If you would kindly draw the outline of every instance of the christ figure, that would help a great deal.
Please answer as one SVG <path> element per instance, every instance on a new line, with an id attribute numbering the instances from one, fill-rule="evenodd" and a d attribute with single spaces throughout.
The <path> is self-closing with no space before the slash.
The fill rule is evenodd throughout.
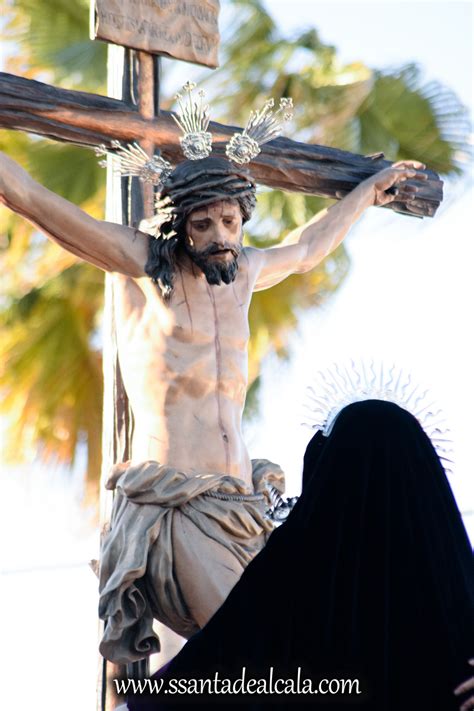
<path id="1" fill-rule="evenodd" d="M 423 164 L 410 160 L 398 162 L 366 179 L 342 199 L 290 233 L 280 245 L 262 250 L 243 245 L 243 228 L 255 205 L 255 183 L 246 168 L 220 156 L 183 161 L 171 172 L 160 193 L 170 212 L 154 237 L 139 229 L 94 219 L 73 204 L 37 183 L 9 157 L 0 153 L 0 201 L 25 218 L 50 239 L 78 257 L 113 275 L 120 284 L 114 306 L 120 367 L 134 418 L 131 460 L 114 468 L 108 486 L 117 490 L 109 537 L 105 542 L 100 573 L 100 615 L 107 621 L 101 652 L 119 664 L 140 659 L 160 648 L 151 626 L 155 617 L 186 638 L 205 625 L 227 596 L 248 563 L 264 546 L 274 526 L 265 516 L 267 482 L 282 491 L 282 470 L 265 460 L 250 461 L 241 428 L 247 385 L 248 312 L 253 292 L 272 287 L 291 275 L 311 271 L 342 242 L 352 225 L 371 206 L 382 206 L 395 199 L 415 199 L 417 190 L 406 181 L 426 178 Z"/>

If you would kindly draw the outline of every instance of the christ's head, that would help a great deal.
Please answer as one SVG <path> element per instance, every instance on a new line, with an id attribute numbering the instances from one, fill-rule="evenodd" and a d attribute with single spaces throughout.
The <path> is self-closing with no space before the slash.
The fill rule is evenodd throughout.
<path id="1" fill-rule="evenodd" d="M 157 238 L 151 238 L 146 272 L 160 288 L 165 298 L 170 298 L 173 290 L 174 275 L 181 257 L 188 258 L 199 267 L 210 284 L 217 285 L 222 283 L 229 284 L 235 279 L 238 267 L 238 259 L 242 246 L 242 226 L 251 216 L 255 203 L 255 184 L 248 172 L 221 157 L 210 157 L 205 159 L 180 163 L 167 180 L 161 195 L 169 211 L 167 220 L 161 225 L 161 231 Z"/>
<path id="2" fill-rule="evenodd" d="M 238 269 L 238 259 L 242 246 L 242 213 L 236 199 L 218 201 L 192 211 L 186 221 L 183 243 L 183 250 L 189 257 L 202 271 L 210 284 L 219 285 L 222 281 L 228 285 L 234 280 Z"/>

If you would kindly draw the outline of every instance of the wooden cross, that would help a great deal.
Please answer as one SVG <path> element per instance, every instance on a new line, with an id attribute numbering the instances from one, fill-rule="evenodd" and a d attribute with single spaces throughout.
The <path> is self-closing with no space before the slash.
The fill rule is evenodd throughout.
<path id="1" fill-rule="evenodd" d="M 57 88 L 47 84 L 0 72 L 0 127 L 31 132 L 57 140 L 92 148 L 118 140 L 124 142 L 138 141 L 151 157 L 156 147 L 164 157 L 173 163 L 184 160 L 179 143 L 180 132 L 168 112 L 159 112 L 158 92 L 159 57 L 144 51 L 135 51 L 112 45 L 109 49 L 109 97 Z M 391 164 L 380 154 L 365 157 L 336 149 L 279 138 L 264 145 L 261 154 L 248 166 L 257 182 L 274 188 L 333 198 L 347 193 L 363 180 Z M 110 337 L 104 339 L 104 430 L 102 479 L 106 478 L 112 464 L 130 459 L 129 437 L 132 414 L 121 376 L 115 343 L 113 307 L 114 293 L 111 280 L 106 275 L 105 323 Z M 107 219 L 136 227 L 143 217 L 152 216 L 154 195 L 152 185 L 139 186 L 137 179 L 118 179 L 109 172 L 107 194 Z M 415 183 L 419 189 L 416 200 L 408 206 L 400 201 L 391 202 L 384 207 L 402 213 L 421 217 L 434 215 L 442 199 L 442 182 L 436 173 L 427 169 L 428 181 Z M 111 679 L 118 676 L 140 677 L 148 674 L 147 662 L 132 664 L 123 669 L 102 660 L 99 671 L 97 708 L 101 711 L 112 711 L 120 702 L 115 695 Z M 237 128 L 211 122 L 214 154 L 224 154 L 225 144 Z M 107 529 L 113 498 L 109 494 L 101 497 L 101 526 Z M 117 191 L 121 192 L 121 200 L 117 201 Z M 101 481 L 101 492 L 106 491 Z"/>
<path id="2" fill-rule="evenodd" d="M 106 273 L 105 282 L 103 369 L 104 379 L 102 458 L 100 494 L 100 521 L 101 539 L 108 529 L 115 495 L 104 487 L 111 468 L 115 463 L 125 461 L 131 458 L 130 442 L 133 417 L 120 370 L 116 337 L 114 301 L 117 297 L 116 290 L 121 287 Z M 113 45 L 108 49 L 108 93 L 113 96 L 120 96 L 121 100 L 132 106 L 143 119 L 152 119 L 159 111 L 159 57 L 143 52 L 136 52 Z M 153 215 L 153 188 L 150 184 L 140 185 L 136 178 L 119 178 L 111 171 L 107 171 L 106 219 L 128 225 L 136 225 L 145 217 Z M 113 684 L 113 678 L 142 678 L 149 675 L 149 658 L 126 665 L 116 665 L 99 656 L 99 667 L 97 689 L 97 711 L 111 711 L 121 704 Z M 142 147 L 149 155 L 153 155 L 155 147 L 150 139 L 140 141 Z M 99 622 L 99 638 L 103 636 L 104 624 Z M 136 96 L 137 105 L 132 101 Z"/>
<path id="3" fill-rule="evenodd" d="M 113 139 L 128 142 L 144 140 L 159 147 L 161 154 L 172 163 L 180 162 L 183 158 L 179 142 L 180 132 L 168 111 L 155 116 L 145 114 L 142 109 L 126 100 L 119 100 L 93 94 L 56 88 L 39 82 L 0 72 L 0 127 L 28 131 L 58 140 L 91 147 L 104 143 L 109 146 Z M 333 198 L 350 191 L 363 180 L 391 164 L 382 154 L 366 157 L 329 147 L 302 143 L 286 138 L 278 138 L 262 146 L 262 152 L 248 166 L 257 182 L 274 188 Z M 434 171 L 426 170 L 428 181 L 412 181 L 419 189 L 411 209 L 402 201 L 394 201 L 383 207 L 409 215 L 433 217 L 442 199 L 442 182 Z M 213 133 L 213 154 L 224 154 L 225 144 L 237 128 L 211 122 L 209 130 Z"/>

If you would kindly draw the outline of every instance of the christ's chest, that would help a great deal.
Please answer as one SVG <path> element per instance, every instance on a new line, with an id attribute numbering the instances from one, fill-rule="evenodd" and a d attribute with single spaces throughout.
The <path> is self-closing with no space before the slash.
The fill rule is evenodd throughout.
<path id="1" fill-rule="evenodd" d="M 249 337 L 248 311 L 250 299 L 245 287 L 245 275 L 240 274 L 232 284 L 209 285 L 205 278 L 197 279 L 182 271 L 176 275 L 174 292 L 167 306 L 172 314 L 173 327 L 170 336 L 177 341 L 210 346 L 217 341 L 222 348 L 245 350 Z"/>

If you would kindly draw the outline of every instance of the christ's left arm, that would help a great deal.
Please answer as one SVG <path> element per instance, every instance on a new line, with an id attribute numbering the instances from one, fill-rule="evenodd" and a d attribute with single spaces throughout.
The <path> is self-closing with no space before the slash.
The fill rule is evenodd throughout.
<path id="1" fill-rule="evenodd" d="M 308 272 L 314 268 L 341 243 L 351 227 L 368 207 L 384 205 L 396 199 L 408 200 L 416 198 L 417 187 L 405 183 L 410 179 L 426 180 L 427 174 L 419 171 L 426 167 L 418 161 L 400 161 L 366 179 L 338 202 L 329 208 L 318 213 L 306 224 L 292 231 L 280 245 L 265 249 L 245 248 L 250 261 L 256 263 L 257 276 L 254 291 L 266 289 L 282 281 L 291 274 Z M 394 187 L 395 191 L 388 193 L 387 190 Z"/>

